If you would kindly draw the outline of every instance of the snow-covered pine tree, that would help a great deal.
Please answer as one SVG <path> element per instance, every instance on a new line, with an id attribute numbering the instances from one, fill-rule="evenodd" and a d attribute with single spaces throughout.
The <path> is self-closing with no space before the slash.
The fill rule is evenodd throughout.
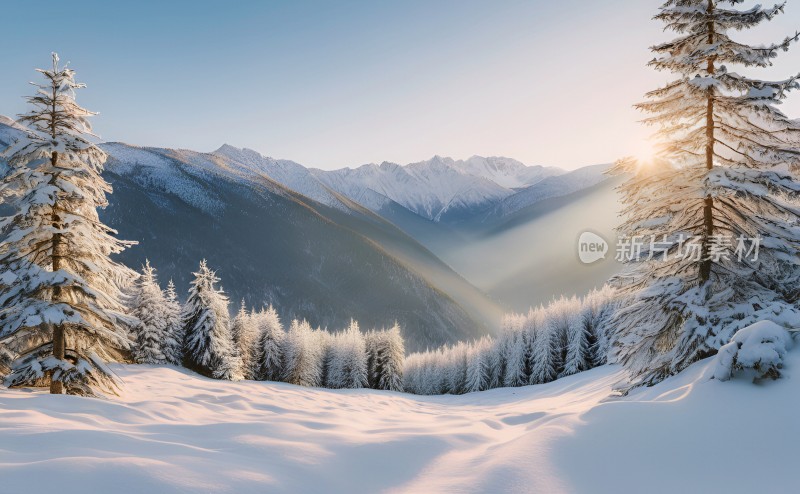
<path id="1" fill-rule="evenodd" d="M 291 384 L 314 387 L 318 387 L 323 384 L 324 360 L 325 349 L 322 344 L 322 340 L 305 320 L 301 322 L 293 319 L 283 344 L 284 370 L 284 380 Z"/>
<path id="2" fill-rule="evenodd" d="M 256 347 L 254 353 L 254 358 L 257 362 L 258 366 L 256 378 L 260 380 L 277 381 L 281 379 L 284 374 L 283 355 L 283 346 L 286 333 L 276 310 L 271 305 L 266 309 L 251 315 L 255 320 L 257 331 Z"/>
<path id="3" fill-rule="evenodd" d="M 258 337 L 258 330 L 256 320 L 246 309 L 244 300 L 242 300 L 239 311 L 233 321 L 231 330 L 233 339 L 242 363 L 242 374 L 245 379 L 254 379 L 257 372 L 258 362 L 255 353 Z"/>
<path id="4" fill-rule="evenodd" d="M 611 354 L 612 341 L 614 337 L 614 332 L 611 324 L 616 308 L 616 297 L 615 290 L 608 285 L 605 285 L 599 289 L 592 290 L 583 300 L 583 313 L 584 321 L 591 335 L 592 344 L 590 352 L 592 357 L 591 366 L 593 367 L 606 364 L 613 361 Z"/>
<path id="5" fill-rule="evenodd" d="M 504 368 L 502 346 L 499 339 L 492 339 L 487 357 L 488 363 L 489 373 L 487 389 L 492 389 L 501 387 L 503 382 Z"/>
<path id="6" fill-rule="evenodd" d="M 529 376 L 527 372 L 528 364 L 528 347 L 524 331 L 525 317 L 517 314 L 504 316 L 502 327 L 502 334 L 501 339 L 505 365 L 504 368 L 503 385 L 507 387 L 515 387 L 522 386 L 528 383 Z"/>
<path id="7" fill-rule="evenodd" d="M 167 362 L 174 365 L 181 365 L 183 361 L 183 345 L 184 337 L 182 321 L 182 308 L 177 299 L 177 295 L 173 281 L 169 280 L 165 294 L 165 336 L 162 350 Z"/>
<path id="8" fill-rule="evenodd" d="M 349 389 L 362 388 L 368 386 L 368 374 L 366 344 L 364 338 L 359 329 L 357 322 L 351 321 L 349 327 L 344 331 L 332 336 L 330 356 L 327 363 L 326 386 L 333 389 Z"/>
<path id="9" fill-rule="evenodd" d="M 88 118 L 95 114 L 76 104 L 74 91 L 85 86 L 75 81 L 75 71 L 59 65 L 59 57 L 53 53 L 53 69 L 37 70 L 45 78 L 29 101 L 31 111 L 20 116 L 19 123 L 28 125 L 28 134 L 3 152 L 11 167 L 0 187 L 0 199 L 13 213 L 0 219 L 0 228 L 6 236 L 0 247 L 0 344 L 16 353 L 12 371 L 5 380 L 9 386 L 19 386 L 34 383 L 49 384 L 51 393 L 93 395 L 99 392 L 116 392 L 116 379 L 104 362 L 117 359 L 129 348 L 128 329 L 135 322 L 125 314 L 120 287 L 137 276 L 132 271 L 112 261 L 109 257 L 135 243 L 116 240 L 115 232 L 98 219 L 97 208 L 106 206 L 111 187 L 101 176 L 106 155 L 89 140 L 92 135 Z"/>
<path id="10" fill-rule="evenodd" d="M 534 326 L 535 338 L 532 345 L 531 354 L 532 369 L 529 384 L 541 384 L 555 380 L 563 368 L 563 356 L 566 350 L 566 333 L 570 319 L 568 312 L 569 308 L 564 301 L 568 299 L 561 298 L 553 301 L 546 309 L 540 309 L 539 322 Z"/>
<path id="11" fill-rule="evenodd" d="M 566 321 L 566 350 L 563 370 L 559 373 L 559 377 L 567 376 L 588 370 L 593 366 L 594 358 L 592 351 L 596 341 L 596 337 L 592 330 L 591 322 L 580 300 L 573 296 L 569 301 L 565 311 Z"/>
<path id="12" fill-rule="evenodd" d="M 142 273 L 137 284 L 137 294 L 134 302 L 133 315 L 140 321 L 134 328 L 135 345 L 132 350 L 133 357 L 137 363 L 154 364 L 164 364 L 168 362 L 163 350 L 167 337 L 166 331 L 167 301 L 157 282 L 155 271 L 147 259 Z"/>
<path id="13" fill-rule="evenodd" d="M 650 63 L 655 69 L 677 73 L 676 80 L 647 94 L 649 100 L 638 107 L 653 116 L 645 122 L 661 127 L 656 135 L 661 139 L 660 159 L 647 167 L 628 159 L 618 163 L 613 172 L 633 175 L 620 187 L 626 219 L 619 229 L 622 236 L 656 244 L 638 259 L 630 254 L 628 269 L 614 280 L 628 300 L 616 317 L 622 347 L 619 358 L 630 372 L 632 385 L 652 384 L 717 351 L 737 330 L 763 318 L 787 325 L 800 319 L 796 305 L 800 283 L 798 209 L 800 154 L 800 125 L 776 108 L 791 90 L 800 87 L 797 76 L 775 82 L 757 80 L 731 71 L 732 66 L 756 69 L 771 66 L 773 57 L 799 39 L 797 34 L 773 45 L 752 46 L 735 41 L 730 33 L 754 27 L 784 12 L 784 2 L 773 7 L 736 8 L 743 0 L 668 0 L 655 17 L 679 35 L 676 39 L 652 47 L 657 56 Z M 760 237 L 758 256 L 751 255 L 753 246 Z"/>
<path id="14" fill-rule="evenodd" d="M 491 355 L 493 348 L 493 342 L 489 337 L 484 337 L 468 347 L 467 358 L 466 383 L 465 392 L 475 392 L 490 389 L 491 385 Z"/>
<path id="15" fill-rule="evenodd" d="M 374 371 L 376 376 L 376 389 L 396 391 L 403 391 L 403 374 L 405 355 L 405 349 L 400 327 L 396 322 L 390 329 L 382 331 L 378 344 L 376 364 Z"/>
<path id="16" fill-rule="evenodd" d="M 191 283 L 188 297 L 182 318 L 184 330 L 184 365 L 189 369 L 209 377 L 226 380 L 237 380 L 242 378 L 241 373 L 242 365 L 231 334 L 228 307 L 228 299 L 222 290 L 215 287 L 220 280 L 203 259 Z"/>
<path id="17" fill-rule="evenodd" d="M 454 394 L 462 394 L 466 392 L 467 370 L 467 359 L 468 345 L 464 342 L 459 342 L 445 350 L 447 393 Z"/>

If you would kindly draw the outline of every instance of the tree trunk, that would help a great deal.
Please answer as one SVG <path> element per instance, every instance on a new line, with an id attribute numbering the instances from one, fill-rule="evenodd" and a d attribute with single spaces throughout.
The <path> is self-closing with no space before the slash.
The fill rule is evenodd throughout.
<path id="1" fill-rule="evenodd" d="M 713 209 L 713 199 L 710 194 L 705 196 L 703 211 L 703 229 L 699 275 L 701 284 L 706 283 L 710 278 L 712 263 L 710 257 L 710 250 L 711 238 L 714 232 Z M 714 87 L 709 87 L 708 91 L 706 121 L 706 169 L 710 171 L 713 167 L 714 139 L 714 106 L 715 98 Z M 715 29 L 713 21 L 708 21 L 708 43 L 712 45 L 715 41 Z M 713 55 L 708 60 L 707 70 L 709 75 L 713 75 L 715 71 Z M 707 10 L 709 15 L 713 13 L 714 5 L 713 0 L 709 0 Z"/>
<path id="2" fill-rule="evenodd" d="M 58 325 L 53 325 L 53 357 L 61 361 L 65 359 L 66 342 L 64 326 L 60 324 Z M 60 232 L 53 235 L 52 244 L 52 268 L 53 272 L 57 271 L 61 269 L 61 245 L 62 241 Z M 54 380 L 51 372 L 50 381 L 50 394 L 64 394 L 63 382 Z M 57 229 L 60 228 L 60 218 L 57 212 L 56 205 L 54 204 L 51 222 L 52 226 Z M 52 302 L 59 302 L 61 297 L 61 287 L 53 287 Z M 58 161 L 58 153 L 54 152 L 51 155 L 51 165 L 55 168 Z M 57 175 L 54 173 L 54 180 Z"/>

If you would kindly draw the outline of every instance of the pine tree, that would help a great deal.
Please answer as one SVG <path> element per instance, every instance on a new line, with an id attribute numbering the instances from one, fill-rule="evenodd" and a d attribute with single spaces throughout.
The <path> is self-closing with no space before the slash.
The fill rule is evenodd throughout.
<path id="1" fill-rule="evenodd" d="M 467 359 L 468 345 L 464 342 L 458 342 L 446 351 L 446 367 L 447 393 L 454 394 L 462 394 L 466 392 L 467 372 Z"/>
<path id="2" fill-rule="evenodd" d="M 501 342 L 498 340 L 492 340 L 487 357 L 489 373 L 488 380 L 487 389 L 492 389 L 501 387 L 503 383 L 504 367 L 502 348 Z"/>
<path id="3" fill-rule="evenodd" d="M 533 364 L 530 380 L 530 384 L 540 384 L 550 382 L 556 379 L 562 369 L 562 357 L 566 350 L 566 331 L 569 323 L 569 319 L 563 299 L 553 301 L 541 315 L 540 323 L 535 326 L 535 337 L 532 347 L 531 360 Z"/>
<path id="4" fill-rule="evenodd" d="M 502 384 L 506 387 L 515 387 L 522 386 L 528 383 L 529 376 L 526 370 L 528 366 L 528 351 L 526 339 L 523 333 L 523 327 L 526 321 L 524 317 L 520 315 L 509 315 L 504 318 L 503 323 L 502 343 L 505 366 L 505 371 Z"/>
<path id="5" fill-rule="evenodd" d="M 614 361 L 611 355 L 612 342 L 615 337 L 612 324 L 613 316 L 617 308 L 616 303 L 617 297 L 614 289 L 608 285 L 604 285 L 601 289 L 592 290 L 583 300 L 583 316 L 591 337 L 591 347 L 590 351 L 591 357 L 591 367 L 602 365 Z"/>
<path id="6" fill-rule="evenodd" d="M 466 387 L 465 392 L 475 392 L 490 389 L 491 385 L 491 354 L 493 347 L 491 338 L 483 337 L 476 343 L 470 346 L 468 353 L 468 358 L 466 376 Z"/>
<path id="7" fill-rule="evenodd" d="M 798 210 L 800 155 L 800 126 L 776 108 L 798 84 L 798 76 L 775 82 L 753 79 L 731 71 L 731 66 L 757 69 L 770 66 L 774 57 L 800 38 L 797 34 L 777 44 L 756 47 L 740 43 L 729 37 L 733 31 L 749 29 L 782 13 L 785 5 L 736 9 L 741 0 L 668 0 L 655 17 L 679 35 L 676 39 L 652 47 L 657 56 L 649 63 L 654 69 L 676 73 L 676 80 L 646 95 L 650 99 L 638 108 L 653 115 L 646 122 L 660 127 L 657 136 L 662 142 L 658 160 L 650 165 L 623 159 L 613 172 L 632 174 L 621 188 L 626 220 L 618 229 L 631 245 L 638 239 L 647 243 L 643 256 L 628 254 L 629 267 L 614 281 L 628 300 L 615 319 L 620 332 L 621 360 L 632 375 L 632 385 L 652 384 L 713 353 L 739 329 L 763 318 L 787 325 L 800 318 L 795 302 L 800 284 Z M 755 245 L 761 245 L 757 256 L 749 254 Z"/>
<path id="8" fill-rule="evenodd" d="M 242 365 L 231 334 L 228 307 L 228 299 L 222 290 L 215 287 L 219 280 L 204 259 L 200 264 L 199 271 L 195 272 L 182 318 L 185 338 L 184 343 L 184 365 L 189 369 L 214 379 L 237 380 L 242 378 L 241 371 Z"/>
<path id="9" fill-rule="evenodd" d="M 167 362 L 174 365 L 181 365 L 183 361 L 183 347 L 184 335 L 182 321 L 182 308 L 177 299 L 177 295 L 173 281 L 169 280 L 165 294 L 165 338 L 162 350 Z"/>
<path id="10" fill-rule="evenodd" d="M 53 53 L 53 69 L 37 70 L 45 78 L 45 83 L 35 84 L 37 94 L 27 99 L 33 110 L 19 117 L 19 123 L 28 125 L 28 134 L 4 151 L 11 169 L 0 185 L 0 202 L 15 212 L 0 219 L 0 228 L 6 235 L 0 246 L 0 343 L 16 355 L 6 384 L 16 386 L 37 383 L 50 385 L 50 392 L 89 395 L 117 390 L 116 379 L 104 362 L 120 358 L 129 346 L 127 331 L 134 322 L 124 314 L 121 289 L 127 281 L 136 277 L 135 273 L 112 261 L 109 257 L 134 244 L 114 238 L 115 231 L 100 222 L 96 209 L 106 206 L 111 187 L 101 176 L 106 155 L 88 139 L 93 136 L 88 118 L 95 114 L 76 104 L 75 91 L 85 86 L 76 82 L 74 70 L 59 66 L 59 57 Z"/>
<path id="11" fill-rule="evenodd" d="M 388 330 L 382 331 L 382 336 L 378 343 L 378 348 L 375 372 L 377 376 L 377 389 L 395 391 L 403 391 L 403 374 L 405 355 L 404 341 L 401 334 L 401 328 L 396 322 L 393 327 Z"/>
<path id="12" fill-rule="evenodd" d="M 164 346 L 168 345 L 166 329 L 167 321 L 167 301 L 157 282 L 155 271 L 147 259 L 143 271 L 138 281 L 138 288 L 134 306 L 133 314 L 139 321 L 133 330 L 136 342 L 132 352 L 136 363 L 155 364 L 164 364 L 168 362 L 164 352 Z"/>
<path id="13" fill-rule="evenodd" d="M 305 320 L 301 322 L 293 319 L 283 344 L 284 370 L 283 380 L 291 384 L 314 387 L 318 387 L 323 384 L 324 362 L 324 356 L 325 350 L 322 339 Z"/>
<path id="14" fill-rule="evenodd" d="M 333 336 L 331 340 L 331 354 L 327 363 L 326 386 L 333 389 L 347 389 L 362 388 L 368 386 L 368 375 L 367 356 L 365 340 L 359 329 L 357 322 L 351 321 L 350 326 L 344 331 Z"/>
<path id="15" fill-rule="evenodd" d="M 244 300 L 242 300 L 239 311 L 234 319 L 231 330 L 233 339 L 242 363 L 242 367 L 241 372 L 245 379 L 254 379 L 257 372 L 258 364 L 255 353 L 258 337 L 258 329 L 255 319 L 246 309 Z"/>
<path id="16" fill-rule="evenodd" d="M 596 339 L 592 329 L 592 322 L 578 299 L 574 297 L 569 300 L 566 315 L 566 350 L 564 364 L 564 369 L 560 372 L 559 377 L 567 376 L 588 370 L 592 367 L 594 359 L 592 349 Z"/>
<path id="17" fill-rule="evenodd" d="M 254 357 L 258 365 L 256 378 L 260 380 L 279 381 L 284 374 L 283 347 L 286 334 L 276 311 L 271 304 L 266 310 L 251 315 L 255 321 L 258 335 Z"/>

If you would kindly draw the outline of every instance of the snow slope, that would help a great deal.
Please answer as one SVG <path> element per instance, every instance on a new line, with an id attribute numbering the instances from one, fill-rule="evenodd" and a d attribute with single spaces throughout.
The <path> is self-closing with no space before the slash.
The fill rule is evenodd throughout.
<path id="1" fill-rule="evenodd" d="M 724 492 L 728 493 L 791 492 L 797 485 L 795 444 L 800 436 L 800 424 L 796 419 L 800 382 L 793 374 L 800 366 L 800 351 L 790 351 L 786 379 L 757 385 L 742 381 L 708 381 L 710 361 L 700 362 L 677 377 L 624 398 L 609 398 L 613 384 L 622 377 L 617 367 L 607 366 L 544 385 L 491 391 L 460 396 L 418 397 L 396 393 L 357 390 L 335 391 L 300 388 L 285 384 L 211 381 L 178 369 L 143 366 L 116 366 L 126 383 L 124 397 L 107 401 L 45 395 L 39 392 L 0 389 L 0 492 L 296 492 L 477 492 L 620 493 Z"/>

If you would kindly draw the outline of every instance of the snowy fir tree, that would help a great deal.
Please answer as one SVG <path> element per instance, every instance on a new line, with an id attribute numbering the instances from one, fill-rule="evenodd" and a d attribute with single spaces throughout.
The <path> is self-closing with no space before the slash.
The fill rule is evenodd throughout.
<path id="1" fill-rule="evenodd" d="M 554 302 L 540 313 L 538 324 L 533 325 L 535 335 L 531 348 L 531 360 L 532 364 L 530 380 L 530 384 L 541 384 L 555 380 L 559 375 L 562 364 L 562 356 L 566 349 L 563 336 L 566 332 L 570 318 L 561 299 Z"/>
<path id="2" fill-rule="evenodd" d="M 284 342 L 283 349 L 284 373 L 283 380 L 289 383 L 303 386 L 320 387 L 323 383 L 325 345 L 320 332 L 313 330 L 306 320 L 302 321 L 293 320 Z"/>
<path id="3" fill-rule="evenodd" d="M 92 134 L 88 118 L 95 114 L 76 104 L 75 91 L 85 86 L 76 82 L 74 70 L 60 66 L 58 56 L 54 54 L 52 69 L 38 70 L 44 79 L 33 96 L 26 99 L 32 108 L 17 121 L 29 127 L 25 136 L 3 152 L 11 168 L 0 185 L 0 200 L 11 213 L 0 220 L 0 228 L 6 236 L 0 246 L 0 345 L 14 353 L 15 359 L 6 381 L 7 385 L 50 384 L 50 393 L 90 395 L 117 390 L 116 379 L 104 362 L 121 358 L 129 346 L 128 331 L 133 322 L 124 312 L 121 289 L 128 280 L 137 278 L 134 272 L 110 260 L 110 256 L 133 244 L 115 239 L 116 232 L 99 221 L 97 209 L 106 206 L 111 187 L 101 176 L 107 155 L 90 141 Z"/>
<path id="4" fill-rule="evenodd" d="M 493 361 L 492 357 L 493 351 L 493 343 L 490 338 L 486 337 L 480 339 L 477 343 L 471 345 L 468 353 L 465 392 L 474 392 L 486 390 L 492 388 L 492 369 Z"/>
<path id="5" fill-rule="evenodd" d="M 501 337 L 499 341 L 504 362 L 503 386 L 508 387 L 522 386 L 528 383 L 530 373 L 529 358 L 530 346 L 529 342 L 533 335 L 533 330 L 526 336 L 523 328 L 526 322 L 525 317 L 518 315 L 507 315 L 503 320 Z M 527 322 L 531 321 L 529 317 Z"/>
<path id="6" fill-rule="evenodd" d="M 182 320 L 182 308 L 177 298 L 177 295 L 173 281 L 169 280 L 165 293 L 165 338 L 162 347 L 162 351 L 168 364 L 181 365 L 183 360 L 183 346 L 184 336 Z"/>
<path id="7" fill-rule="evenodd" d="M 569 299 L 566 309 L 565 333 L 566 337 L 566 351 L 564 355 L 564 368 L 560 373 L 560 377 L 571 375 L 590 369 L 593 365 L 594 360 L 593 349 L 596 342 L 596 337 L 592 330 L 593 326 L 588 318 L 589 314 L 582 308 L 581 303 L 576 297 Z"/>
<path id="8" fill-rule="evenodd" d="M 155 270 L 147 259 L 142 273 L 137 284 L 137 294 L 134 302 L 133 315 L 138 319 L 138 323 L 134 328 L 134 334 L 135 344 L 132 351 L 134 359 L 137 363 L 156 364 L 166 364 L 167 360 L 164 350 L 165 346 L 171 347 L 175 346 L 175 341 L 168 341 L 167 326 L 167 300 L 159 286 L 156 277 Z"/>
<path id="9" fill-rule="evenodd" d="M 399 325 L 395 324 L 391 329 L 379 331 L 372 330 L 365 335 L 369 387 L 375 389 L 397 391 L 403 391 L 403 376 L 405 361 L 405 348 Z"/>
<path id="10" fill-rule="evenodd" d="M 662 143 L 658 160 L 648 165 L 625 159 L 617 164 L 614 171 L 632 175 L 621 188 L 625 219 L 619 230 L 629 243 L 645 242 L 644 255 L 627 255 L 628 267 L 614 282 L 628 300 L 615 319 L 621 346 L 620 359 L 632 375 L 632 385 L 653 384 L 716 352 L 736 331 L 761 319 L 771 320 L 784 325 L 796 324 L 800 316 L 796 305 L 800 283 L 798 209 L 800 154 L 800 125 L 776 108 L 791 90 L 799 88 L 797 77 L 773 82 L 750 78 L 733 71 L 734 66 L 755 70 L 771 65 L 773 57 L 799 39 L 796 35 L 772 45 L 752 46 L 733 40 L 732 33 L 754 27 L 784 12 L 784 3 L 768 8 L 758 6 L 743 10 L 735 8 L 742 0 L 669 0 L 655 17 L 679 37 L 653 47 L 656 56 L 649 65 L 676 74 L 674 81 L 647 94 L 649 100 L 638 107 L 652 116 L 645 121 L 660 128 L 656 134 Z"/>
<path id="11" fill-rule="evenodd" d="M 368 387 L 368 370 L 366 346 L 364 337 L 360 331 L 357 322 L 351 321 L 349 327 L 344 331 L 334 335 L 331 340 L 331 351 L 327 362 L 326 381 L 326 386 L 333 389 L 354 388 Z"/>
<path id="12" fill-rule="evenodd" d="M 280 380 L 284 374 L 283 355 L 283 347 L 286 334 L 276 310 L 271 305 L 266 309 L 251 315 L 255 321 L 257 337 L 254 352 L 254 359 L 257 363 L 256 379 L 274 381 Z"/>
<path id="13" fill-rule="evenodd" d="M 257 324 L 255 318 L 246 309 L 244 300 L 242 300 L 239 311 L 235 317 L 232 326 L 232 336 L 242 363 L 242 368 L 241 372 L 245 379 L 255 379 L 258 365 L 255 357 L 255 353 L 258 334 Z"/>
<path id="14" fill-rule="evenodd" d="M 242 378 L 241 373 L 242 365 L 230 329 L 230 318 L 228 310 L 228 299 L 222 290 L 215 287 L 220 280 L 203 259 L 191 283 L 189 293 L 182 317 L 184 332 L 184 365 L 188 368 L 208 377 L 226 380 L 237 380 Z"/>
<path id="15" fill-rule="evenodd" d="M 614 314 L 617 309 L 617 298 L 615 290 L 607 284 L 599 289 L 593 290 L 583 299 L 583 318 L 591 338 L 592 343 L 590 352 L 592 360 L 591 365 L 593 367 L 612 362 L 614 358 L 611 354 L 611 344 L 615 337 L 612 324 Z"/>

